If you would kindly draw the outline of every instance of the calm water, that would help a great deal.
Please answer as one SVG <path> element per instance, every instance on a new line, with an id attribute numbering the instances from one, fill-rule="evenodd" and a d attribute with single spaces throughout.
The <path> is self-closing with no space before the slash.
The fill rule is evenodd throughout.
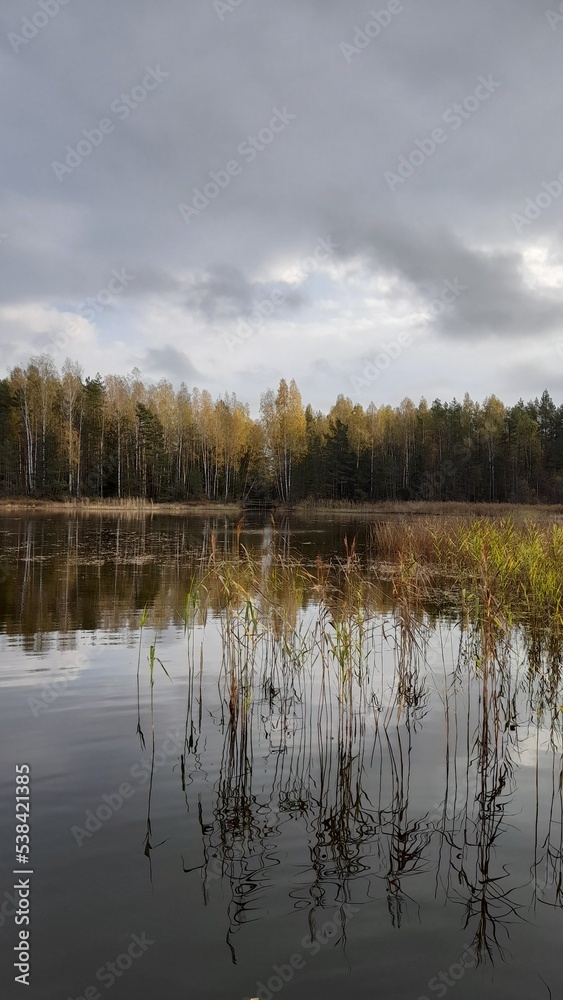
<path id="1" fill-rule="evenodd" d="M 391 585 L 382 580 L 379 602 L 365 611 L 362 670 L 349 677 L 329 641 L 317 640 L 320 621 L 332 627 L 333 607 L 319 608 L 315 574 L 355 538 L 360 555 L 366 546 L 366 520 L 235 521 L 223 518 L 1 517 L 0 562 L 6 576 L 0 595 L 2 778 L 2 995 L 17 995 L 11 966 L 16 934 L 12 912 L 15 764 L 29 763 L 32 783 L 32 995 L 43 998 L 94 997 L 112 989 L 116 998 L 188 997 L 221 1000 L 277 995 L 302 1000 L 441 997 L 540 1000 L 560 996 L 559 954 L 562 926 L 562 704 L 558 678 L 530 672 L 524 649 L 517 646 L 485 677 L 462 634 L 455 608 L 435 606 L 419 619 L 418 648 L 394 615 Z M 204 576 L 214 557 L 251 552 L 267 574 L 274 551 L 300 555 L 311 571 L 298 593 L 279 591 L 280 620 L 271 634 L 243 614 L 227 628 L 219 594 L 209 578 L 205 601 L 183 618 L 193 575 Z M 149 656 L 155 644 L 152 707 Z M 258 609 L 264 594 L 251 594 Z"/>

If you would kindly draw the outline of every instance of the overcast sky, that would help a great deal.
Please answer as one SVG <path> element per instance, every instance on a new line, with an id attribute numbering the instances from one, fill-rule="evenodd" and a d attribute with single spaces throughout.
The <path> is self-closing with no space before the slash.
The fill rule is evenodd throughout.
<path id="1" fill-rule="evenodd" d="M 388 4 L 341 0 L 66 0 L 5 0 L 0 17 L 1 77 L 4 111 L 0 228 L 0 317 L 1 375 L 38 352 L 51 352 L 59 367 L 68 355 L 82 364 L 85 374 L 127 373 L 137 366 L 145 378 L 208 388 L 215 396 L 231 390 L 255 408 L 263 391 L 295 376 L 305 400 L 325 409 L 340 392 L 363 404 L 464 396 L 481 399 L 494 392 L 507 402 L 536 397 L 546 387 L 563 402 L 563 184 L 563 14 L 546 14 L 546 0 L 395 0 Z"/>

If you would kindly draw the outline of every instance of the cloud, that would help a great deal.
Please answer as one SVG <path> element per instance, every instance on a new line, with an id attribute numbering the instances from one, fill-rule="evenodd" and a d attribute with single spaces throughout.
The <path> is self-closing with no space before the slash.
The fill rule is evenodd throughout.
<path id="1" fill-rule="evenodd" d="M 555 202 L 519 235 L 510 218 L 563 168 L 560 134 L 560 71 L 563 31 L 550 29 L 541 0 L 516 5 L 506 0 L 403 3 L 402 13 L 349 62 L 340 50 L 369 19 L 364 0 L 288 0 L 282 5 L 245 0 L 221 21 L 211 3 L 194 5 L 168 0 L 158 8 L 152 0 L 101 1 L 95 5 L 69 3 L 16 53 L 6 38 L 0 82 L 9 95 L 0 178 L 0 231 L 10 235 L 0 243 L 1 302 L 29 321 L 0 325 L 0 347 L 5 367 L 37 350 L 36 305 L 68 314 L 105 287 L 113 270 L 126 268 L 137 278 L 92 326 L 92 339 L 75 342 L 74 354 L 83 365 L 128 371 L 139 362 L 157 377 L 200 379 L 202 387 L 252 393 L 254 404 L 269 380 L 288 374 L 304 384 L 315 405 L 330 392 L 347 391 L 345 380 L 353 365 L 398 326 L 421 329 L 431 366 L 423 369 L 429 397 L 440 387 L 480 396 L 504 376 L 507 345 L 520 344 L 531 354 L 557 334 L 562 303 L 558 281 L 538 278 L 537 254 L 547 246 L 554 262 L 563 256 L 559 203 Z M 384 175 L 443 124 L 446 110 L 473 94 L 480 78 L 492 76 L 502 84 L 392 193 Z M 225 358 L 222 336 L 281 283 L 288 293 L 278 313 L 266 321 L 235 358 Z M 234 159 L 243 167 L 188 226 L 177 208 Z M 60 184 L 51 167 L 109 118 L 116 126 Z M 294 282 L 287 274 L 328 233 L 340 245 L 330 263 L 306 280 Z M 169 76 L 122 118 L 117 110 L 145 77 L 148 67 L 158 66 Z M 397 400 L 420 388 L 421 374 L 405 366 L 379 388 Z M 37 6 L 11 4 L 2 11 L 3 33 L 20 30 L 22 18 Z M 447 310 L 431 312 L 445 280 L 468 287 Z M 471 345 L 487 346 L 487 371 L 454 363 Z M 295 116 L 280 134 L 259 136 L 277 110 Z M 517 395 L 535 391 L 535 377 L 524 363 Z M 312 367 L 321 342 L 327 367 Z"/>
<path id="2" fill-rule="evenodd" d="M 259 302 L 270 297 L 274 288 L 284 293 L 284 311 L 297 309 L 305 303 L 305 297 L 303 291 L 287 282 L 271 283 L 247 280 L 240 270 L 230 265 L 217 265 L 204 275 L 195 275 L 189 284 L 185 299 L 187 308 L 198 312 L 211 323 L 228 322 L 242 317 L 250 313 Z"/>
<path id="3" fill-rule="evenodd" d="M 201 376 L 185 353 L 168 344 L 161 348 L 149 348 L 140 367 L 144 375 L 156 379 L 164 378 L 172 381 L 177 384 L 182 381 L 191 386 L 201 381 Z"/>

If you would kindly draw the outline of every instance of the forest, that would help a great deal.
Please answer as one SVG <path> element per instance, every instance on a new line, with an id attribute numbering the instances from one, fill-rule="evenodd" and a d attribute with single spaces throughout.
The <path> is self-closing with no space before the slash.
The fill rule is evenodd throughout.
<path id="1" fill-rule="evenodd" d="M 137 369 L 128 376 L 85 377 L 80 365 L 67 359 L 59 372 L 49 354 L 31 358 L 26 368 L 16 366 L 0 384 L 0 495 L 7 498 L 32 497 L 49 499 L 98 498 L 228 502 L 265 500 L 288 504 L 309 500 L 368 502 L 417 500 L 528 503 L 563 503 L 563 405 L 556 406 L 546 389 L 539 399 L 506 407 L 494 394 L 479 404 L 468 396 L 449 402 L 406 399 L 397 407 L 373 401 L 366 408 L 341 394 L 326 415 L 305 404 L 294 381 L 281 381 L 277 391 L 269 390 L 262 396 L 259 419 L 252 418 L 248 405 L 227 393 L 215 401 L 207 391 L 182 385 L 176 391 L 169 381 L 146 385 Z"/>

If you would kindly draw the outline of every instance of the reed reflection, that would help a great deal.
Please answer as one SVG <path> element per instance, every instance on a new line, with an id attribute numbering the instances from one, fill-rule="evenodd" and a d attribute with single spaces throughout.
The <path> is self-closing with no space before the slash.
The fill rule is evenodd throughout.
<path id="1" fill-rule="evenodd" d="M 456 622 L 450 611 L 428 610 L 424 573 L 403 566 L 388 591 L 362 576 L 349 551 L 342 563 L 328 566 L 318 559 L 314 569 L 274 560 L 250 588 L 247 565 L 221 570 L 221 601 L 214 568 L 197 597 L 190 593 L 187 633 L 198 631 L 200 671 L 205 660 L 204 604 L 222 604 L 220 704 L 201 704 L 202 690 L 190 702 L 186 728 L 200 748 L 203 737 L 223 740 L 219 776 L 204 804 L 198 799 L 203 861 L 200 870 L 206 902 L 212 881 L 220 879 L 230 888 L 227 940 L 235 958 L 236 933 L 266 913 L 269 893 L 278 892 L 288 843 L 292 846 L 293 876 L 283 887 L 288 907 L 307 910 L 312 935 L 328 913 L 347 903 L 364 906 L 384 896 L 392 925 L 400 930 L 409 907 L 420 921 L 431 881 L 437 906 L 450 905 L 461 927 L 470 931 L 478 962 L 504 960 L 514 921 L 527 919 L 526 912 L 537 901 L 562 905 L 561 680 L 554 666 L 552 636 L 536 637 L 536 654 L 531 658 L 528 623 L 502 622 L 492 602 L 481 602 L 479 612 L 460 603 Z M 522 805 L 536 812 L 536 844 L 525 879 L 513 855 Z M 316 600 L 299 613 L 283 600 L 287 572 L 302 589 L 313 588 Z M 531 762 L 538 771 L 535 804 L 520 797 L 519 772 Z M 419 804 L 431 768 L 441 779 L 435 807 Z M 547 747 L 553 758 L 549 789 L 538 762 Z M 206 754 L 199 751 L 197 766 L 207 770 Z"/>
<path id="2" fill-rule="evenodd" d="M 137 686 L 148 656 L 151 681 L 150 736 L 137 689 L 137 736 L 153 759 L 144 847 L 153 869 L 154 722 L 153 677 L 159 666 L 151 630 L 184 626 L 188 681 L 183 748 L 177 770 L 179 802 L 191 831 L 195 823 L 201 848 L 196 858 L 191 841 L 182 853 L 187 891 L 200 878 L 204 903 L 217 902 L 219 886 L 227 890 L 224 933 L 234 961 L 239 937 L 252 922 L 267 915 L 272 898 L 307 914 L 311 933 L 342 907 L 342 947 L 346 940 L 345 903 L 357 905 L 371 929 L 371 903 L 382 900 L 397 931 L 411 918 L 425 921 L 431 898 L 471 933 L 479 962 L 504 959 L 514 922 L 529 919 L 535 907 L 561 908 L 563 879 L 562 720 L 563 581 L 558 568 L 563 547 L 558 531 L 490 523 L 445 526 L 442 531 L 422 524 L 399 528 L 381 523 L 362 538 L 344 530 L 310 547 L 291 518 L 260 522 L 222 518 L 132 518 L 16 519 L 1 553 L 11 571 L 0 595 L 0 618 L 9 634 L 21 636 L 29 652 L 76 641 L 77 630 L 113 630 L 121 643 L 138 644 Z M 168 835 L 158 816 L 158 843 Z"/>

